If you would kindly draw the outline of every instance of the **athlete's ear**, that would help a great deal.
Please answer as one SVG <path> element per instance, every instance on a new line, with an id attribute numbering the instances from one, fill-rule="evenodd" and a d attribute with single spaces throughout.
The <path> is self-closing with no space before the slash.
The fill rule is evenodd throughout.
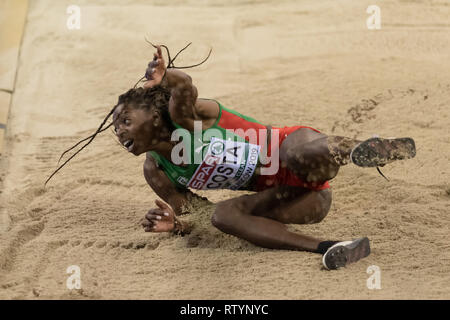
<path id="1" fill-rule="evenodd" d="M 157 110 L 152 110 L 151 112 L 152 122 L 154 127 L 160 127 L 162 124 L 162 117 L 160 113 L 161 112 L 155 111 Z"/>

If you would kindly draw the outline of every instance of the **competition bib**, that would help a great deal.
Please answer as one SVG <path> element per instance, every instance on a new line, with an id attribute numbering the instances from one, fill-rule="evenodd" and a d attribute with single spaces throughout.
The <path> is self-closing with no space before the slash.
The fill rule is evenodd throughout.
<path id="1" fill-rule="evenodd" d="M 205 190 L 218 189 L 229 189 L 236 190 L 245 185 L 253 175 L 257 164 L 260 150 L 260 146 L 246 142 L 231 141 L 212 137 L 206 153 L 201 164 L 198 167 L 188 183 L 188 187 Z"/>

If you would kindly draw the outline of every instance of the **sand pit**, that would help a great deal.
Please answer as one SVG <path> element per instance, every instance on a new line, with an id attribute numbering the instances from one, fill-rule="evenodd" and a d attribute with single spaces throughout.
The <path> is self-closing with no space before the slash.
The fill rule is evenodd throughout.
<path id="1" fill-rule="evenodd" d="M 41 1 L 30 3 L 1 162 L 0 227 L 0 299 L 108 299 L 408 299 L 450 299 L 450 171 L 450 6 L 448 1 L 377 1 L 382 13 L 381 30 L 368 30 L 366 9 L 374 1 L 201 1 L 153 1 L 151 6 L 148 1 L 76 1 L 81 9 L 81 30 L 68 30 L 66 9 L 72 1 Z M 176 51 L 192 40 L 193 44 L 178 60 L 180 65 L 198 62 L 213 48 L 211 59 L 199 68 L 189 70 L 201 97 L 217 99 L 226 106 L 271 125 L 309 125 L 327 133 L 364 139 L 376 134 L 389 137 L 412 136 L 417 144 L 417 158 L 385 166 L 382 171 L 391 181 L 384 180 L 375 170 L 346 166 L 331 183 L 334 197 L 331 211 L 322 223 L 314 225 L 289 225 L 293 229 L 310 235 L 336 239 L 368 236 L 372 242 L 372 255 L 358 263 L 334 272 L 322 270 L 320 256 L 311 253 L 262 249 L 220 232 L 209 223 L 214 205 L 196 204 L 193 214 L 183 217 L 196 225 L 192 234 L 184 237 L 143 232 L 139 221 L 157 198 L 144 181 L 142 166 L 145 156 L 135 157 L 119 148 L 109 130 L 100 136 L 44 188 L 42 184 L 55 167 L 60 154 L 75 142 L 91 134 L 116 102 L 118 95 L 130 88 L 143 73 L 154 52 L 144 40 L 145 36 L 157 43 L 164 43 Z M 70 290 L 66 287 L 67 267 L 73 265 L 80 266 L 82 290 Z M 381 272 L 381 289 L 369 290 L 366 285 L 367 267 L 377 265 Z M 214 202 L 236 196 L 242 192 L 219 191 L 198 193 Z"/>

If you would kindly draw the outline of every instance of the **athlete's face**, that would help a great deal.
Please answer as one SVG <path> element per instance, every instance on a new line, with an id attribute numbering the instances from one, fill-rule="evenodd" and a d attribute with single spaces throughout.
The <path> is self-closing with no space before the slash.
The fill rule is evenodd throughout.
<path id="1" fill-rule="evenodd" d="M 148 151 L 154 150 L 155 146 L 160 142 L 160 138 L 158 132 L 161 127 L 161 118 L 157 112 L 149 111 L 144 109 L 136 108 L 132 106 L 120 104 L 113 113 L 113 122 L 116 134 L 121 144 L 124 145 L 127 150 L 137 156 Z"/>

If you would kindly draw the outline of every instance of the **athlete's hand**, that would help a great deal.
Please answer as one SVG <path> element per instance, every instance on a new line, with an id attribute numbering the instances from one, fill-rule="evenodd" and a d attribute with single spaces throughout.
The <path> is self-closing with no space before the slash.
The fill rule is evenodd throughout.
<path id="1" fill-rule="evenodd" d="M 158 207 L 149 210 L 142 221 L 142 225 L 144 228 L 145 232 L 165 232 L 172 231 L 175 225 L 174 220 L 175 214 L 171 207 L 165 203 L 157 199 L 155 203 Z"/>
<path id="2" fill-rule="evenodd" d="M 147 80 L 143 85 L 144 88 L 151 88 L 160 84 L 163 78 L 166 71 L 166 68 L 160 45 L 157 46 L 157 51 L 154 55 L 153 60 L 148 64 L 148 68 L 146 70 L 145 76 Z"/>

